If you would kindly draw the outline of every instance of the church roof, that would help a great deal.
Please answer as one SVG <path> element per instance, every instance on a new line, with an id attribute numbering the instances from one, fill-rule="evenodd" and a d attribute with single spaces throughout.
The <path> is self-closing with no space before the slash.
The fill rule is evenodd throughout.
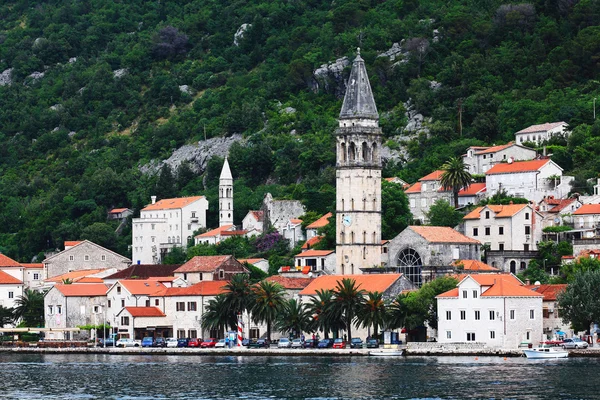
<path id="1" fill-rule="evenodd" d="M 379 115 L 375 103 L 366 69 L 364 61 L 360 56 L 360 49 L 358 49 L 356 58 L 354 59 L 349 78 L 347 82 L 347 87 L 341 111 L 339 117 L 340 119 L 359 118 L 365 118 L 379 120 Z"/>
<path id="2" fill-rule="evenodd" d="M 220 180 L 226 179 L 231 180 L 233 179 L 231 171 L 228 163 L 228 159 L 226 157 L 224 161 L 224 162 L 220 176 Z"/>

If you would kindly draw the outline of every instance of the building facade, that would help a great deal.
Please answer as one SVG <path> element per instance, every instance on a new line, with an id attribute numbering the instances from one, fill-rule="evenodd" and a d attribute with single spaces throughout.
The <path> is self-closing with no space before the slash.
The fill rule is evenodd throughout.
<path id="1" fill-rule="evenodd" d="M 510 159 L 517 161 L 532 160 L 537 156 L 537 152 L 533 149 L 511 142 L 509 144 L 489 147 L 483 147 L 473 146 L 468 148 L 466 154 L 462 156 L 464 163 L 467 167 L 468 172 L 472 174 L 484 174 L 497 163 L 506 162 Z"/>
<path id="2" fill-rule="evenodd" d="M 554 137 L 568 138 L 570 132 L 568 129 L 568 124 L 564 121 L 534 125 L 528 127 L 515 133 L 515 141 L 520 144 L 522 143 L 531 142 L 539 145 Z"/>
<path id="3" fill-rule="evenodd" d="M 233 198 L 233 179 L 227 158 L 225 158 L 219 181 L 219 226 L 233 225 L 233 209 L 234 205 Z"/>

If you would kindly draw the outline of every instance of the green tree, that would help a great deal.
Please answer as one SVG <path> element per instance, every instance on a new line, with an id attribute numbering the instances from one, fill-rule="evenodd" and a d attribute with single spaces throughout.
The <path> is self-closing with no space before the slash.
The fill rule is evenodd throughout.
<path id="1" fill-rule="evenodd" d="M 389 305 L 386 310 L 388 315 L 385 319 L 387 323 L 387 328 L 392 329 L 397 329 L 402 328 L 405 326 L 408 315 L 408 311 L 405 300 L 408 294 L 401 293 L 394 298 Z"/>
<path id="2" fill-rule="evenodd" d="M 409 208 L 408 198 L 401 186 L 401 185 L 382 180 L 382 186 L 381 190 L 382 196 L 381 200 L 382 214 L 382 238 L 391 239 L 395 237 L 409 225 L 412 221 L 412 215 Z"/>
<path id="3" fill-rule="evenodd" d="M 574 274 L 573 279 L 564 291 L 557 296 L 561 316 L 564 323 L 570 323 L 575 331 L 589 331 L 591 324 L 600 320 L 600 298 L 598 295 L 598 287 L 600 287 L 600 270 L 579 271 Z"/>
<path id="4" fill-rule="evenodd" d="M 231 279 L 224 287 L 224 292 L 226 311 L 232 315 L 230 319 L 236 319 L 238 314 L 248 311 L 253 301 L 253 294 L 248 274 L 234 274 Z"/>
<path id="5" fill-rule="evenodd" d="M 340 281 L 337 281 L 336 287 L 333 290 L 334 297 L 333 300 L 333 309 L 338 311 L 341 316 L 347 331 L 347 336 L 350 340 L 352 337 L 352 325 L 356 323 L 356 317 L 359 310 L 363 304 L 365 291 L 357 286 L 356 281 L 348 278 L 344 278 Z"/>
<path id="6" fill-rule="evenodd" d="M 423 285 L 418 291 L 411 292 L 401 299 L 406 311 L 405 325 L 407 329 L 412 329 L 423 326 L 427 323 L 433 328 L 437 330 L 437 302 L 436 297 L 440 294 L 455 288 L 459 281 L 452 277 L 441 277 Z"/>
<path id="7" fill-rule="evenodd" d="M 310 314 L 306 306 L 295 299 L 290 299 L 285 302 L 277 317 L 276 324 L 276 329 L 285 333 L 291 333 L 296 337 L 300 336 L 303 332 L 308 332 L 310 329 Z"/>
<path id="8" fill-rule="evenodd" d="M 6 325 L 11 324 L 13 320 L 13 309 L 2 306 L 0 306 L 0 328 L 2 328 Z"/>
<path id="9" fill-rule="evenodd" d="M 451 157 L 447 162 L 443 164 L 441 168 L 443 172 L 440 177 L 440 181 L 443 188 L 452 190 L 453 194 L 455 208 L 459 208 L 458 199 L 458 194 L 461 189 L 469 186 L 472 181 L 472 176 L 467 170 L 463 160 L 461 157 Z"/>
<path id="10" fill-rule="evenodd" d="M 375 291 L 377 292 L 368 292 L 363 304 L 359 308 L 357 314 L 358 320 L 364 328 L 373 328 L 373 336 L 378 338 L 379 327 L 385 327 L 387 315 L 387 310 L 382 293 Z M 349 341 L 352 337 L 348 337 Z"/>
<path id="11" fill-rule="evenodd" d="M 16 321 L 20 321 L 20 325 L 27 327 L 42 327 L 44 322 L 44 298 L 43 293 L 29 289 L 26 289 L 22 295 L 17 297 L 15 301 L 16 306 L 13 312 L 15 322 Z"/>
<path id="12" fill-rule="evenodd" d="M 253 295 L 253 302 L 250 308 L 253 320 L 257 323 L 266 323 L 267 327 L 267 339 L 271 340 L 271 331 L 272 325 L 283 306 L 285 301 L 284 294 L 285 290 L 280 284 L 263 280 L 258 284 L 252 287 Z"/>
<path id="13" fill-rule="evenodd" d="M 440 226 L 449 227 L 453 228 L 459 224 L 462 220 L 463 215 L 459 212 L 453 207 L 444 199 L 438 199 L 430 208 L 426 215 L 429 221 L 429 225 L 434 226 Z"/>
<path id="14" fill-rule="evenodd" d="M 230 312 L 226 301 L 226 297 L 222 294 L 219 294 L 208 302 L 201 320 L 202 327 L 207 330 L 216 329 L 220 332 L 223 332 L 226 326 L 234 327 L 237 323 L 237 318 Z"/>
<path id="15" fill-rule="evenodd" d="M 550 277 L 548 273 L 540 265 L 539 260 L 531 260 L 526 269 L 522 273 L 518 274 L 518 278 L 524 282 L 528 280 L 532 283 L 538 281 L 542 284 L 546 284 L 550 281 Z"/>
<path id="16" fill-rule="evenodd" d="M 96 222 L 88 226 L 83 229 L 81 235 L 81 239 L 88 240 L 103 247 L 105 247 L 114 251 L 116 250 L 116 239 L 115 228 L 109 224 L 101 222 Z"/>
<path id="17" fill-rule="evenodd" d="M 187 255 L 185 250 L 181 247 L 175 246 L 166 255 L 162 261 L 163 264 L 171 265 L 182 264 L 186 262 Z"/>
<path id="18" fill-rule="evenodd" d="M 332 290 L 324 289 L 322 290 L 317 290 L 315 295 L 311 296 L 307 308 L 312 318 L 312 330 L 317 331 L 323 331 L 325 339 L 329 337 L 329 332 L 336 326 L 336 321 L 334 321 L 332 309 L 334 295 Z"/>
<path id="19" fill-rule="evenodd" d="M 569 283 L 574 282 L 575 277 L 578 273 L 587 272 L 600 271 L 600 260 L 595 258 L 587 257 L 579 257 L 575 262 L 561 266 L 560 270 L 561 276 L 564 282 Z"/>

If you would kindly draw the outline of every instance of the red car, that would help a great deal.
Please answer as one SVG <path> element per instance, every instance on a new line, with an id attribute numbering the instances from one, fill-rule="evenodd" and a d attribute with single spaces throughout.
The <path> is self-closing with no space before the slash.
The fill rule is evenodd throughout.
<path id="1" fill-rule="evenodd" d="M 335 349 L 345 349 L 346 347 L 346 343 L 343 339 L 339 338 L 334 340 L 333 347 Z"/>
<path id="2" fill-rule="evenodd" d="M 216 344 L 219 341 L 215 338 L 211 338 L 202 342 L 200 345 L 201 348 L 214 348 Z"/>
<path id="3" fill-rule="evenodd" d="M 202 342 L 202 339 L 194 338 L 190 338 L 188 342 L 188 347 L 200 347 Z"/>

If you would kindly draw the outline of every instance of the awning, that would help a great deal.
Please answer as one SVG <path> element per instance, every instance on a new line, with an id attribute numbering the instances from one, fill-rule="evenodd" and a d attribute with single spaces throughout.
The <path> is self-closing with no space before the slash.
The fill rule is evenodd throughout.
<path id="1" fill-rule="evenodd" d="M 557 331 L 556 334 L 560 336 L 566 336 L 566 333 L 562 331 Z"/>

